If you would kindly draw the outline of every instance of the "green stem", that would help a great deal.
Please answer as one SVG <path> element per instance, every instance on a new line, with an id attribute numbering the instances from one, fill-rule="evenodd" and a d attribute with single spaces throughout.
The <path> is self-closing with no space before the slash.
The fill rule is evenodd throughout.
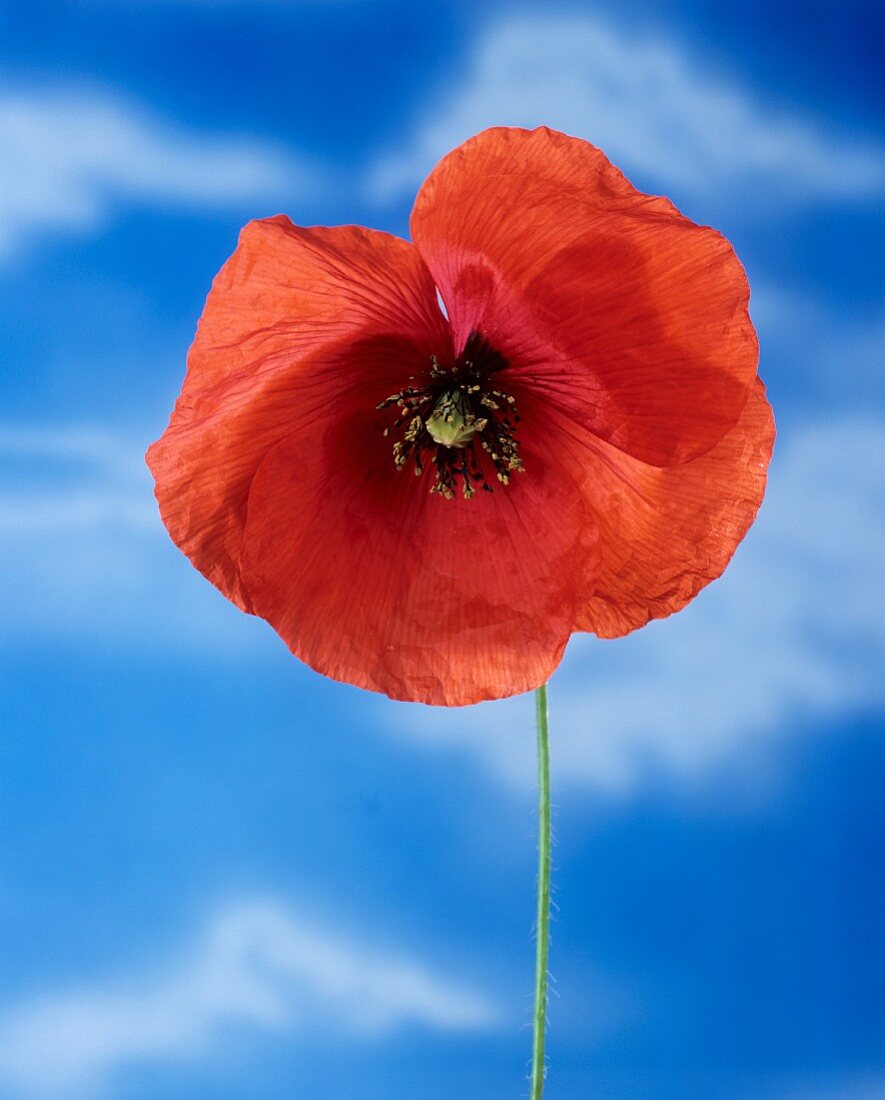
<path id="1" fill-rule="evenodd" d="M 536 715 L 539 783 L 538 806 L 539 832 L 537 894 L 535 997 L 531 1091 L 531 1100 L 542 1100 L 545 1074 L 545 1038 L 547 999 L 550 897 L 551 844 L 550 782 L 549 773 L 549 730 L 547 688 L 546 683 L 536 690 Z"/>

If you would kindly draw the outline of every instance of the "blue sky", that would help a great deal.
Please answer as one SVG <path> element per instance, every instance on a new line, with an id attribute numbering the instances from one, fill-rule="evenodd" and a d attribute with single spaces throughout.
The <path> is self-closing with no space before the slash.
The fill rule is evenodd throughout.
<path id="1" fill-rule="evenodd" d="M 667 194 L 692 217 L 724 230 L 745 262 L 779 436 L 764 510 L 726 574 L 682 614 L 615 643 L 576 637 L 551 685 L 556 830 L 549 1097 L 573 1100 L 876 1100 L 885 1095 L 882 819 L 885 508 L 885 276 L 883 100 L 875 44 L 883 23 L 873 4 L 727 5 L 691 2 L 566 5 L 235 0 L 33 0 L 0 8 L 0 611 L 0 1096 L 5 1100 L 260 1100 L 279 1096 L 491 1100 L 527 1096 L 534 872 L 534 748 L 531 698 L 449 712 L 399 704 L 324 680 L 297 663 L 265 624 L 231 609 L 171 545 L 158 519 L 142 454 L 165 425 L 206 290 L 246 219 L 283 211 L 302 224 L 361 223 L 404 234 L 415 188 L 444 151 L 487 124 L 549 124 L 594 141 L 643 189 Z"/>

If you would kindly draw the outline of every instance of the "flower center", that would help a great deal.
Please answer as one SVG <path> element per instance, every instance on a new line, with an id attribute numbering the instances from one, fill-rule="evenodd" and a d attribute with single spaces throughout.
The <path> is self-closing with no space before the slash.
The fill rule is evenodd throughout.
<path id="1" fill-rule="evenodd" d="M 448 447 L 462 448 L 467 446 L 477 432 L 481 432 L 487 426 L 488 418 L 478 418 L 472 410 L 468 394 L 463 389 L 445 390 L 437 400 L 431 413 L 424 422 L 425 429 L 437 444 Z"/>
<path id="2" fill-rule="evenodd" d="M 491 478 L 506 486 L 513 472 L 523 472 L 516 434 L 519 419 L 513 397 L 490 385 L 491 376 L 505 369 L 508 363 L 476 333 L 472 333 L 461 356 L 451 368 L 442 367 L 436 357 L 432 355 L 430 369 L 425 378 L 411 377 L 409 386 L 385 399 L 376 407 L 397 411 L 396 419 L 383 431 L 385 436 L 394 435 L 393 454 L 397 469 L 401 470 L 411 463 L 417 476 L 421 476 L 428 460 L 434 468 L 436 477 L 429 491 L 453 500 L 460 481 L 462 494 L 467 500 L 475 494 L 477 487 L 492 492 Z"/>

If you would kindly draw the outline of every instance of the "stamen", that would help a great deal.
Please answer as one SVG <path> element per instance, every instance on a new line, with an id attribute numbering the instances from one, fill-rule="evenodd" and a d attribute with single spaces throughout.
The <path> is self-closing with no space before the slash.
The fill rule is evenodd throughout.
<path id="1" fill-rule="evenodd" d="M 410 376 L 410 385 L 379 403 L 379 411 L 394 407 L 400 415 L 382 431 L 385 436 L 398 431 L 406 421 L 409 425 L 392 447 L 396 469 L 403 469 L 411 460 L 416 477 L 424 473 L 423 456 L 431 452 L 435 476 L 429 491 L 454 500 L 460 480 L 462 496 L 468 500 L 475 495 L 477 486 L 488 492 L 494 491 L 483 471 L 484 460 L 492 465 L 497 482 L 505 486 L 509 483 L 511 473 L 523 471 L 516 434 L 517 415 L 514 396 L 488 386 L 489 376 L 507 368 L 506 360 L 491 348 L 479 334 L 472 332 L 459 359 L 453 367 L 443 367 L 436 356 L 432 356 L 426 377 Z M 503 415 L 502 406 L 510 415 Z"/>

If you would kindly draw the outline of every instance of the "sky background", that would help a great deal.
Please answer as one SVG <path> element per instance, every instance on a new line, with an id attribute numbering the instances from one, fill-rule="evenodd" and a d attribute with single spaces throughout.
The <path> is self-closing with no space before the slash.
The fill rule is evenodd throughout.
<path id="1" fill-rule="evenodd" d="M 681 614 L 614 643 L 575 637 L 551 686 L 555 845 L 549 1100 L 882 1100 L 885 1096 L 883 792 L 885 481 L 885 273 L 882 9 L 876 2 L 547 4 L 257 0 L 5 0 L 0 9 L 0 1090 L 2 1100 L 339 1100 L 508 1100 L 528 1095 L 535 866 L 533 703 L 529 697 L 452 712 L 400 704 L 322 679 L 293 659 L 267 625 L 237 612 L 176 551 L 159 522 L 142 453 L 165 427 L 208 285 L 248 218 L 284 212 L 301 224 L 361 223 L 405 235 L 415 189 L 442 153 L 487 124 L 548 124 L 598 143 L 641 189 L 669 195 L 690 217 L 725 231 L 746 266 L 779 435 L 765 505 L 727 573 Z"/>

